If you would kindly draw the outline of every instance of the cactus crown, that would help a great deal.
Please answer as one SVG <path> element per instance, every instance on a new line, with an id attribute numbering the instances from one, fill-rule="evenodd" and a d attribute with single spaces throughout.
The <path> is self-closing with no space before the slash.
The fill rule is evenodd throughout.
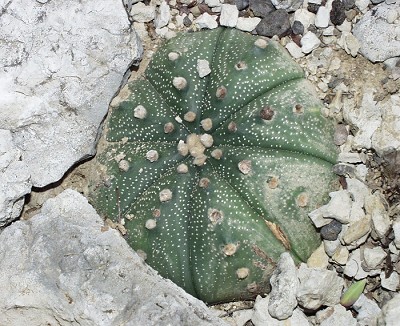
<path id="1" fill-rule="evenodd" d="M 322 204 L 334 178 L 331 169 L 336 157 L 336 150 L 331 140 L 333 124 L 320 115 L 321 105 L 314 95 L 300 68 L 277 43 L 231 29 L 220 29 L 183 34 L 167 42 L 155 53 L 144 78 L 129 84 L 130 95 L 111 112 L 106 129 L 107 147 L 98 157 L 105 170 L 104 183 L 99 187 L 93 187 L 91 195 L 95 206 L 103 215 L 116 221 L 125 220 L 128 241 L 134 249 L 145 253 L 148 264 L 192 294 L 210 303 L 239 299 L 247 299 L 268 291 L 268 281 L 276 261 L 282 252 L 289 251 L 297 261 L 305 260 L 320 243 L 318 234 L 309 220 L 307 213 Z"/>

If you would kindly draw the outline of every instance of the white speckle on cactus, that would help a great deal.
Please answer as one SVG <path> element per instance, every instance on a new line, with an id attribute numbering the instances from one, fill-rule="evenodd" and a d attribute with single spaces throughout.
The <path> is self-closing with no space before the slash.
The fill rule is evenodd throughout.
<path id="1" fill-rule="evenodd" d="M 156 220 L 152 219 L 148 219 L 147 221 L 146 219 L 145 226 L 148 230 L 150 230 L 154 229 L 157 225 L 157 224 Z"/>
<path id="2" fill-rule="evenodd" d="M 208 131 L 212 129 L 212 120 L 210 118 L 207 118 L 202 120 L 201 121 L 200 123 L 202 127 L 205 131 Z"/>
<path id="3" fill-rule="evenodd" d="M 188 122 L 192 122 L 195 121 L 196 117 L 196 113 L 191 111 L 190 111 L 184 114 L 184 120 Z"/>
<path id="4" fill-rule="evenodd" d="M 121 160 L 118 165 L 119 169 L 122 171 L 127 172 L 129 169 L 129 162 L 126 160 Z"/>
<path id="5" fill-rule="evenodd" d="M 243 279 L 247 278 L 250 272 L 249 268 L 243 267 L 242 268 L 238 268 L 236 271 L 236 274 L 239 279 Z"/>
<path id="6" fill-rule="evenodd" d="M 159 198 L 161 202 L 166 202 L 172 199 L 172 191 L 169 189 L 164 189 L 162 190 L 161 190 L 159 194 Z"/>
<path id="7" fill-rule="evenodd" d="M 252 170 L 252 164 L 250 160 L 243 160 L 238 163 L 238 167 L 241 173 L 243 173 L 245 175 L 249 174 Z"/>
<path id="8" fill-rule="evenodd" d="M 265 39 L 259 38 L 255 41 L 254 45 L 255 43 L 255 46 L 260 47 L 258 48 L 265 49 L 267 47 L 268 43 Z"/>
<path id="9" fill-rule="evenodd" d="M 187 80 L 183 77 L 174 77 L 172 82 L 174 87 L 179 90 L 184 90 L 187 86 Z"/>
<path id="10" fill-rule="evenodd" d="M 175 61 L 181 56 L 176 52 L 171 52 L 169 53 L 168 54 L 168 59 L 171 61 Z"/>
<path id="11" fill-rule="evenodd" d="M 200 136 L 200 140 L 203 145 L 207 148 L 210 148 L 213 144 L 214 141 L 212 136 L 209 134 L 203 134 Z"/>
<path id="12" fill-rule="evenodd" d="M 155 150 L 149 150 L 146 154 L 146 159 L 150 161 L 150 162 L 154 162 L 158 160 L 159 159 L 159 155 L 157 151 Z"/>
<path id="13" fill-rule="evenodd" d="M 146 108 L 142 105 L 138 105 L 138 106 L 134 108 L 133 113 L 134 111 L 134 117 L 139 119 L 143 119 L 146 118 L 147 114 L 147 112 Z"/>
<path id="14" fill-rule="evenodd" d="M 202 78 L 210 74 L 211 73 L 210 64 L 209 66 L 209 61 L 207 60 L 198 59 L 197 62 L 197 71 L 199 75 L 200 78 Z"/>
<path id="15" fill-rule="evenodd" d="M 178 165 L 177 170 L 178 173 L 183 174 L 188 173 L 188 166 L 186 164 L 182 163 L 183 164 Z"/>

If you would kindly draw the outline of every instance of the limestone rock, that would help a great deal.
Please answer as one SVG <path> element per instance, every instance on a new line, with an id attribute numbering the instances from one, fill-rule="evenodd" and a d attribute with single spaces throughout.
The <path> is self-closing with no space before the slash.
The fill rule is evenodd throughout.
<path id="1" fill-rule="evenodd" d="M 238 18 L 239 12 L 236 6 L 237 5 L 223 4 L 221 7 L 220 24 L 221 26 L 234 27 L 236 26 Z"/>
<path id="2" fill-rule="evenodd" d="M 380 326 L 397 326 L 399 322 L 400 318 L 400 308 L 399 310 L 400 302 L 400 294 L 396 294 L 392 299 L 385 304 L 382 308 L 381 314 L 378 315 L 377 321 L 377 325 Z"/>
<path id="3" fill-rule="evenodd" d="M 108 325 L 222 325 L 226 325 L 216 317 L 211 316 L 204 304 L 186 293 L 171 282 L 160 277 L 134 252 L 116 230 L 104 226 L 103 221 L 82 195 L 72 190 L 67 190 L 44 203 L 41 213 L 28 220 L 15 222 L 0 234 L 0 240 L 2 244 L 0 256 L 0 280 L 2 287 L 0 294 L 0 325 Z"/>
<path id="4" fill-rule="evenodd" d="M 341 305 L 339 304 L 332 307 L 329 307 L 324 310 L 317 313 L 317 318 L 320 322 L 319 326 L 334 326 L 341 325 L 352 326 L 356 326 L 357 322 L 353 317 L 351 312 L 347 310 Z"/>
<path id="5" fill-rule="evenodd" d="M 380 314 L 381 310 L 376 302 L 372 299 L 367 298 L 364 294 L 361 294 L 357 301 L 353 304 L 352 308 L 357 311 L 357 321 L 359 326 L 365 326 L 376 325 L 376 318 L 378 314 Z"/>

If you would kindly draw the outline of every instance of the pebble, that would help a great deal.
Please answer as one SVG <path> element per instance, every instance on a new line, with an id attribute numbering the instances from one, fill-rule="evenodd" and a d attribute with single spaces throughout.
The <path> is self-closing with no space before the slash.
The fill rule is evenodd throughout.
<path id="1" fill-rule="evenodd" d="M 380 247 L 376 247 L 372 248 L 364 247 L 362 251 L 363 261 L 365 268 L 363 268 L 367 271 L 371 270 L 376 269 L 382 264 L 387 255 L 387 253 Z"/>
<path id="2" fill-rule="evenodd" d="M 393 271 L 389 277 L 387 278 L 386 279 L 385 272 L 381 272 L 380 276 L 381 282 L 381 286 L 386 289 L 390 291 L 397 291 L 397 290 L 399 286 L 399 275 L 397 272 Z"/>
<path id="3" fill-rule="evenodd" d="M 142 23 L 151 21 L 155 18 L 156 14 L 156 10 L 155 6 L 150 6 L 152 5 L 146 6 L 143 2 L 139 2 L 135 4 L 134 4 L 131 9 L 130 14 L 133 20 L 137 22 L 142 22 Z"/>
<path id="4" fill-rule="evenodd" d="M 167 26 L 171 18 L 170 8 L 167 2 L 165 1 L 163 1 L 159 7 L 157 11 L 157 14 L 155 18 L 154 24 L 156 28 L 161 28 Z"/>
<path id="5" fill-rule="evenodd" d="M 275 8 L 272 3 L 271 0 L 250 0 L 249 3 L 249 8 L 253 13 L 255 16 L 263 18 L 270 14 L 271 12 L 275 11 Z"/>
<path id="6" fill-rule="evenodd" d="M 304 34 L 304 25 L 299 21 L 297 20 L 293 22 L 292 27 L 292 33 L 296 35 L 302 34 L 300 35 Z"/>
<path id="7" fill-rule="evenodd" d="M 322 243 L 311 255 L 308 259 L 307 262 L 307 266 L 310 268 L 325 268 L 328 266 L 329 262 L 329 256 L 326 254 L 324 244 Z"/>
<path id="8" fill-rule="evenodd" d="M 329 197 L 331 198 L 330 202 L 326 205 L 322 206 L 323 208 L 323 217 L 331 218 L 336 220 L 343 224 L 344 223 L 350 223 L 350 212 L 352 205 L 352 200 L 350 194 L 347 190 L 340 190 L 338 191 L 329 193 Z"/>
<path id="9" fill-rule="evenodd" d="M 250 32 L 254 30 L 261 20 L 261 18 L 257 17 L 251 17 L 247 18 L 243 17 L 239 17 L 236 26 L 236 28 L 243 31 Z"/>
<path id="10" fill-rule="evenodd" d="M 346 125 L 342 124 L 338 124 L 336 127 L 334 137 L 334 143 L 339 146 L 345 143 L 349 134 L 348 130 Z M 332 64 L 331 64 L 329 69 L 331 68 Z M 340 65 L 340 61 L 339 59 L 339 63 Z"/>
<path id="11" fill-rule="evenodd" d="M 335 252 L 332 256 L 332 260 L 336 262 L 336 263 L 340 265 L 344 265 L 347 263 L 349 256 L 349 250 L 344 246 L 338 246 L 338 247 Z"/>
<path id="12" fill-rule="evenodd" d="M 232 317 L 235 323 L 235 326 L 245 326 L 251 319 L 253 314 L 253 310 L 251 309 L 242 309 L 244 310 L 239 310 L 235 311 L 232 313 Z"/>
<path id="13" fill-rule="evenodd" d="M 368 0 L 355 0 L 355 4 L 358 9 L 363 13 L 364 13 L 368 10 L 368 6 L 370 3 L 370 1 Z"/>
<path id="14" fill-rule="evenodd" d="M 365 206 L 365 202 L 366 198 L 370 195 L 370 191 L 366 184 L 354 178 L 346 178 L 347 190 L 350 194 L 353 200 L 353 206 L 357 206 L 361 207 Z"/>
<path id="15" fill-rule="evenodd" d="M 303 5 L 303 1 L 305 0 L 271 0 L 272 3 L 276 9 L 283 9 L 287 11 L 288 12 L 292 12 L 299 8 Z"/>
<path id="16" fill-rule="evenodd" d="M 280 37 L 284 36 L 290 33 L 291 29 L 289 18 L 289 14 L 284 10 L 276 10 L 264 17 L 256 27 L 257 34 L 260 35 L 270 37 L 276 35 Z"/>
<path id="17" fill-rule="evenodd" d="M 394 237 L 394 243 L 396 247 L 396 248 L 400 249 L 400 219 L 396 219 L 393 223 L 393 227 Z"/>
<path id="18" fill-rule="evenodd" d="M 300 42 L 301 44 L 301 48 L 303 53 L 307 54 L 311 52 L 315 49 L 318 48 L 321 43 L 321 42 L 317 36 L 313 33 L 310 31 L 308 31 L 302 38 Z"/>
<path id="19" fill-rule="evenodd" d="M 324 240 L 323 242 L 325 251 L 329 257 L 332 257 L 341 244 L 339 239 L 338 239 L 334 241 L 332 241 Z"/>
<path id="20" fill-rule="evenodd" d="M 340 152 L 338 156 L 338 160 L 339 162 L 352 163 L 361 163 L 362 161 L 360 156 L 359 153 L 355 152 Z"/>
<path id="21" fill-rule="evenodd" d="M 324 6 L 320 6 L 316 14 L 315 21 L 315 26 L 319 28 L 324 28 L 328 27 L 330 19 L 330 9 Z"/>
<path id="22" fill-rule="evenodd" d="M 342 228 L 342 223 L 336 220 L 332 220 L 330 223 L 322 227 L 320 231 L 321 236 L 324 240 L 333 241 L 337 239 L 340 232 L 341 232 Z"/>
<path id="23" fill-rule="evenodd" d="M 345 10 L 349 10 L 353 8 L 354 8 L 355 4 L 355 0 L 342 0 L 342 2 L 345 8 Z M 382 0 L 377 0 L 380 1 Z"/>
<path id="24" fill-rule="evenodd" d="M 389 215 L 386 210 L 383 204 L 381 199 L 381 195 L 377 192 L 373 193 L 375 194 L 370 195 L 365 198 L 365 207 L 367 214 L 370 214 L 372 218 L 372 226 L 374 231 L 379 239 L 383 238 L 388 232 L 391 226 L 391 221 Z"/>
<path id="25" fill-rule="evenodd" d="M 346 4 L 340 0 L 334 0 L 332 3 L 332 8 L 330 14 L 330 20 L 334 26 L 339 25 L 340 25 L 345 21 L 346 17 L 345 11 L 346 9 Z"/>
<path id="26" fill-rule="evenodd" d="M 220 0 L 206 0 L 204 1 L 208 6 L 208 7 L 212 8 L 213 7 L 217 7 L 221 6 L 221 4 Z"/>
<path id="27" fill-rule="evenodd" d="M 397 326 L 399 322 L 400 318 L 400 294 L 394 294 L 396 295 L 383 306 L 380 314 L 378 315 L 377 320 L 377 325 L 393 326 Z"/>
<path id="28" fill-rule="evenodd" d="M 336 326 L 340 325 L 353 326 L 357 326 L 357 321 L 353 317 L 352 313 L 340 304 L 338 304 L 332 307 L 329 307 L 321 311 L 317 312 L 316 316 L 320 326 Z"/>
<path id="29" fill-rule="evenodd" d="M 356 56 L 360 48 L 360 44 L 358 40 L 354 35 L 349 32 L 342 32 L 342 34 L 339 40 L 338 41 L 338 45 L 343 48 L 346 52 L 346 53 L 351 55 L 354 57 Z"/>
<path id="30" fill-rule="evenodd" d="M 368 276 L 368 272 L 367 272 L 362 268 L 361 261 L 361 249 L 357 249 L 352 251 L 349 258 L 343 271 L 344 274 L 350 278 L 354 278 L 356 280 L 364 279 Z"/>
<path id="31" fill-rule="evenodd" d="M 301 49 L 295 42 L 291 41 L 290 42 L 286 44 L 285 48 L 286 48 L 293 58 L 298 59 L 305 56 Z"/>
<path id="32" fill-rule="evenodd" d="M 196 18 L 194 22 L 196 23 L 199 28 L 204 29 L 214 29 L 218 27 L 218 24 L 216 20 L 217 18 L 217 16 L 211 15 L 206 12 Z"/>
<path id="33" fill-rule="evenodd" d="M 312 268 L 308 268 L 305 264 L 301 264 L 299 270 L 298 274 L 300 282 L 300 286 L 297 294 L 298 304 L 307 309 L 316 310 L 323 306 L 332 306 L 339 303 L 344 283 L 343 279 L 338 276 L 335 272 L 323 269 Z"/>
<path id="34" fill-rule="evenodd" d="M 297 269 L 293 260 L 289 253 L 282 253 L 270 280 L 271 287 L 271 291 L 269 295 L 268 311 L 271 316 L 280 320 L 288 319 L 292 314 L 297 305 L 296 295 L 299 285 L 299 281 L 297 277 Z"/>
<path id="35" fill-rule="evenodd" d="M 301 22 L 304 28 L 304 31 L 307 31 L 310 25 L 314 24 L 315 20 L 315 14 L 314 14 L 310 12 L 306 9 L 300 9 L 296 10 L 293 16 L 293 21 L 297 21 Z"/>
<path id="36" fill-rule="evenodd" d="M 221 26 L 234 27 L 236 26 L 239 14 L 239 10 L 237 9 L 236 5 L 224 4 L 221 7 L 220 24 Z"/>
<path id="37" fill-rule="evenodd" d="M 363 294 L 361 294 L 357 301 L 353 304 L 352 308 L 358 313 L 357 316 L 357 321 L 359 326 L 368 326 L 375 325 L 376 323 L 376 317 L 381 311 L 381 310 L 378 305 L 374 300 L 368 298 Z"/>
<path id="38" fill-rule="evenodd" d="M 344 243 L 348 245 L 353 243 L 360 239 L 366 235 L 371 231 L 371 220 L 370 216 L 366 215 L 363 219 L 351 223 L 346 231 L 343 236 L 343 239 Z"/>

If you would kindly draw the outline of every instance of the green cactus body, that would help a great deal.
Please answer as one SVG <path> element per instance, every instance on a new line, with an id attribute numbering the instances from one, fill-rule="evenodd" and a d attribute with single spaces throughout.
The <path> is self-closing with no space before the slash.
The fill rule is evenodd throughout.
<path id="1" fill-rule="evenodd" d="M 313 93 L 300 68 L 279 45 L 236 30 L 219 28 L 214 30 L 183 34 L 167 42 L 155 53 L 144 78 L 129 85 L 130 96 L 113 109 L 107 123 L 106 133 L 107 147 L 97 157 L 105 169 L 104 185 L 93 187 L 91 195 L 93 203 L 100 213 L 116 221 L 123 217 L 127 231 L 127 240 L 134 249 L 144 251 L 148 264 L 193 295 L 209 303 L 252 298 L 257 294 L 268 292 L 269 277 L 281 252 L 289 251 L 297 262 L 306 260 L 313 250 L 318 247 L 321 239 L 306 214 L 324 203 L 327 193 L 335 179 L 331 170 L 336 158 L 336 149 L 332 142 L 333 124 L 320 115 L 321 105 Z M 199 77 L 198 63 L 208 64 L 212 73 Z"/>

